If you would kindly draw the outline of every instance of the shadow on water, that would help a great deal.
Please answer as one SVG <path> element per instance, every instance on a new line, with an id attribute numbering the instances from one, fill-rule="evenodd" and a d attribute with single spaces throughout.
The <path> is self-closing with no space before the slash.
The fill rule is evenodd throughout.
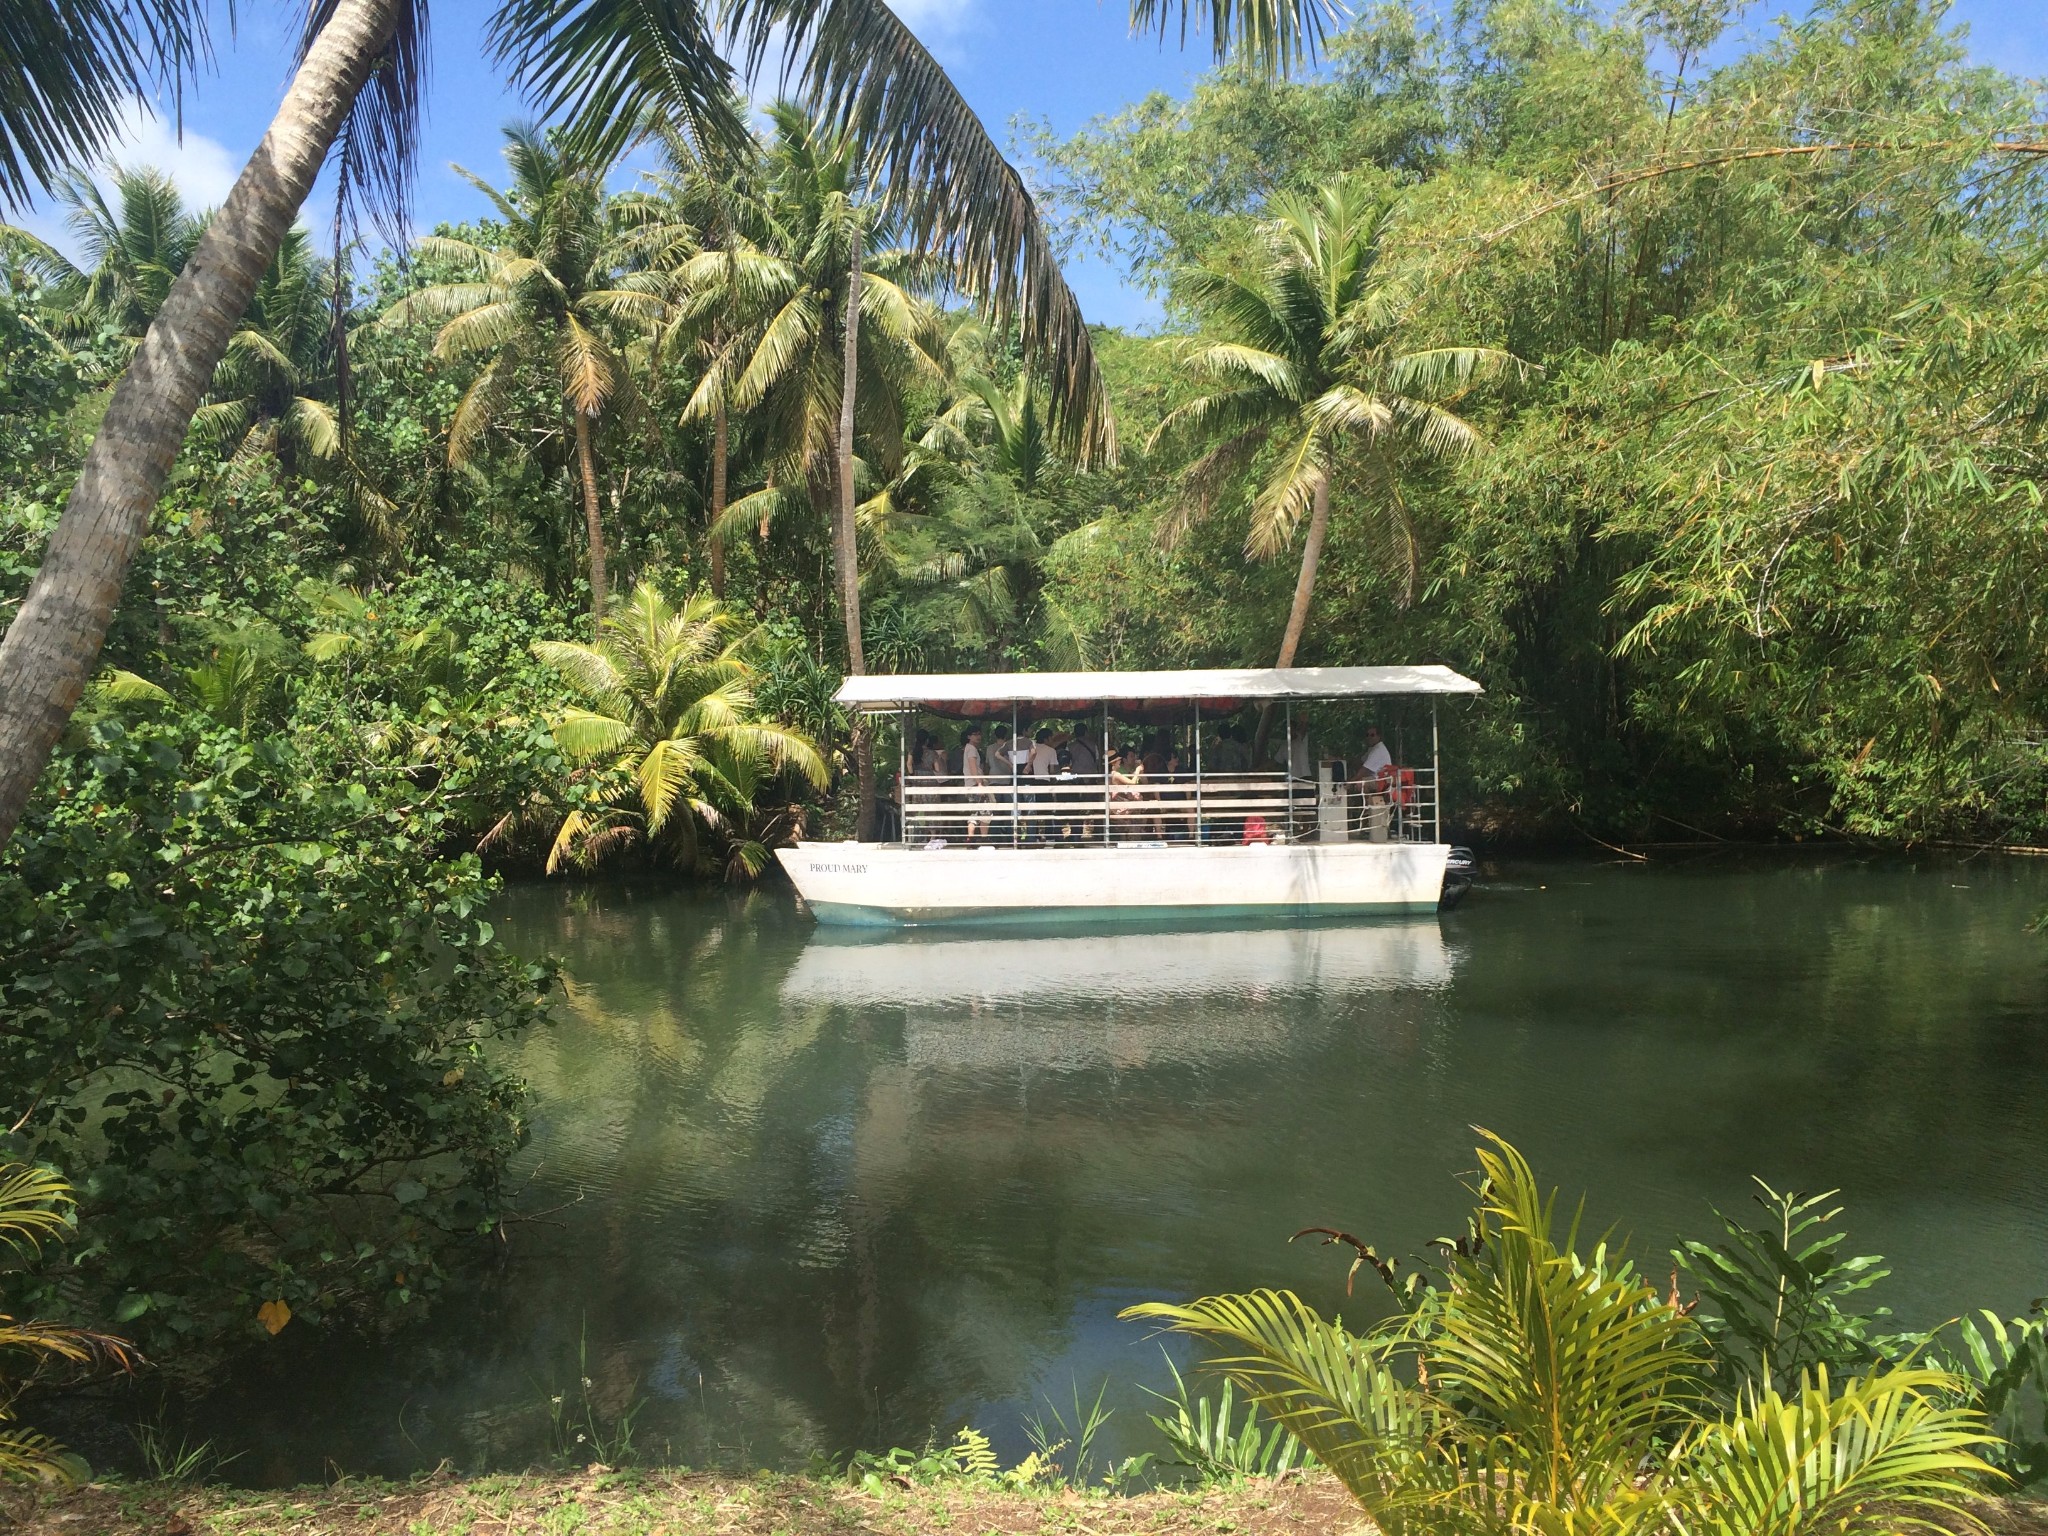
<path id="1" fill-rule="evenodd" d="M 1515 866 L 1459 912 L 1438 920 L 1228 929 L 815 931 L 784 901 L 529 886 L 503 898 L 504 925 L 516 947 L 563 956 L 573 985 L 560 1023 L 511 1047 L 534 1093 L 534 1137 L 517 1170 L 530 1219 L 428 1324 L 378 1343 L 285 1336 L 201 1405 L 199 1427 L 248 1452 L 235 1477 L 272 1482 L 350 1471 L 527 1464 L 548 1450 L 548 1399 L 587 1370 L 600 1417 L 641 1401 L 639 1451 L 702 1465 L 788 1465 L 857 1445 L 903 1444 L 971 1419 L 1017 1450 L 1019 1421 L 1042 1398 L 1112 1377 L 1119 1453 L 1144 1439 L 1137 1382 L 1163 1377 L 1156 1345 L 1114 1315 L 1127 1302 L 1274 1282 L 1342 1308 L 1342 1263 L 1286 1237 L 1330 1221 L 1407 1251 L 1454 1224 L 1475 1123 L 1509 1134 L 1556 1180 L 1653 1253 L 1743 1200 L 1748 1173 L 1805 1188 L 1845 1187 L 1856 1245 L 1896 1261 L 1890 1299 L 1903 1319 L 1933 1321 L 1971 1304 L 2017 1309 L 2048 1286 L 2043 943 L 2024 924 L 2048 899 L 2048 868 L 1978 863 L 1722 863 L 1707 867 Z"/>

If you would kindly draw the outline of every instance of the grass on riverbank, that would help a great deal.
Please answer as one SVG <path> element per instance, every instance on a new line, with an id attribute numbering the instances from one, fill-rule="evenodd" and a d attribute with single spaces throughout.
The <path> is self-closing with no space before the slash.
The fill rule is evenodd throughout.
<path id="1" fill-rule="evenodd" d="M 768 1474 L 742 1478 L 664 1471 L 589 1472 L 458 1479 L 438 1476 L 401 1484 L 351 1479 L 328 1487 L 272 1492 L 157 1484 L 96 1484 L 59 1493 L 0 1492 L 0 1529 L 12 1536 L 936 1536 L 1370 1536 L 1371 1528 L 1334 1478 L 1320 1472 L 1201 1489 L 1121 1495 L 1073 1492 L 1020 1493 L 956 1482 L 867 1493 L 847 1483 Z M 2048 1505 L 2002 1504 L 1982 1511 L 1995 1536 L 2048 1536 Z"/>
<path id="2" fill-rule="evenodd" d="M 917 1536 L 938 1532 L 985 1536 L 1336 1536 L 1361 1525 L 1359 1512 L 1334 1479 L 1322 1474 L 1184 1492 L 1161 1491 L 1125 1496 L 1064 1492 L 1018 1493 L 960 1482 L 866 1493 L 848 1483 L 775 1475 L 739 1478 L 655 1470 L 426 1479 L 400 1485 L 353 1479 L 329 1487 L 272 1492 L 151 1484 L 97 1484 L 55 1495 L 0 1494 L 0 1529 L 19 1536 L 549 1536 Z"/>

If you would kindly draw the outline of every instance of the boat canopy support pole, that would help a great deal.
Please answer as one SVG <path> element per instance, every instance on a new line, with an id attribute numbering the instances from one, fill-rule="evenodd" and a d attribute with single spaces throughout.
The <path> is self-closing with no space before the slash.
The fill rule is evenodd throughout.
<path id="1" fill-rule="evenodd" d="M 907 845 L 911 839 L 907 820 L 908 802 L 908 743 L 910 712 L 907 708 L 898 713 L 899 757 L 899 770 L 897 782 L 898 820 L 898 839 Z"/>
<path id="2" fill-rule="evenodd" d="M 1110 794 L 1110 768 L 1109 745 L 1110 737 L 1109 706 L 1106 699 L 1103 704 L 1102 757 L 1101 767 L 1104 785 L 1103 816 L 1104 840 L 1105 847 L 1112 844 Z"/>
<path id="3" fill-rule="evenodd" d="M 1021 833 L 1019 818 L 1018 767 L 1017 761 L 1019 718 L 1019 705 L 1013 700 L 1012 717 L 1012 731 L 1008 751 L 1011 769 L 1010 778 L 1010 813 L 1013 848 L 1019 844 Z"/>
<path id="4" fill-rule="evenodd" d="M 1295 829 L 1292 712 L 1292 702 L 1290 698 L 1285 705 L 1285 752 L 1283 771 L 1287 788 L 1287 840 L 1290 844 L 1294 841 Z"/>
<path id="5" fill-rule="evenodd" d="M 1431 700 L 1432 746 L 1432 778 L 1433 838 L 1438 844 L 1443 842 L 1441 815 L 1443 794 L 1441 778 L 1440 745 L 1438 725 L 1438 702 L 1433 696 Z"/>
<path id="6" fill-rule="evenodd" d="M 1194 824 L 1195 842 L 1199 846 L 1205 839 L 1202 805 L 1202 760 L 1201 727 L 1199 700 L 1194 701 L 1193 751 L 1192 755 L 1195 775 L 1195 820 Z"/>

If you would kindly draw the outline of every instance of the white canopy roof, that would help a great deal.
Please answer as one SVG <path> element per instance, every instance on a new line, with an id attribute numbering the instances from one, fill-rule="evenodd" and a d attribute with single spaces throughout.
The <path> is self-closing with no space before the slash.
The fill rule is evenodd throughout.
<path id="1" fill-rule="evenodd" d="M 839 703 L 869 712 L 918 707 L 953 713 L 974 713 L 989 706 L 1013 704 L 1062 705 L 1200 703 L 1221 707 L 1266 700 L 1361 698 L 1401 695 L 1468 695 L 1482 693 L 1481 685 L 1440 664 L 1410 666 L 1273 668 L 1160 671 L 915 675 L 866 675 L 847 678 L 835 696 Z"/>

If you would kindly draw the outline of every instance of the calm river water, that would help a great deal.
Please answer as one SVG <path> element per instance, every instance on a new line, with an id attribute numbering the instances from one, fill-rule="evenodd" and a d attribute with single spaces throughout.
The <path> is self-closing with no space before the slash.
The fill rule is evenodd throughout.
<path id="1" fill-rule="evenodd" d="M 1806 1191 L 1841 1186 L 1856 1250 L 1893 1258 L 1887 1297 L 1902 1320 L 1935 1321 L 1969 1305 L 2017 1310 L 2048 1288 L 2048 941 L 2025 927 L 2048 903 L 2048 862 L 1704 860 L 1682 865 L 1510 864 L 1443 920 L 1209 932 L 972 931 L 861 935 L 813 929 L 785 895 L 737 899 L 531 886 L 503 898 L 504 928 L 519 949 L 564 957 L 573 986 L 561 1022 L 514 1048 L 534 1094 L 534 1137 L 519 1170 L 528 1211 L 495 1271 L 409 1336 L 346 1348 L 303 1341 L 229 1384 L 202 1411 L 200 1426 L 246 1454 L 230 1475 L 260 1483 L 349 1471 L 525 1465 L 548 1447 L 550 1398 L 585 1377 L 604 1416 L 636 1402 L 639 1452 L 700 1465 L 777 1466 L 977 1423 L 1019 1454 L 1023 1415 L 1110 1382 L 1112 1450 L 1146 1444 L 1141 1385 L 1164 1382 L 1159 1344 L 1114 1316 L 1127 1303 L 1272 1283 L 1342 1308 L 1344 1260 L 1286 1238 L 1306 1224 L 1337 1224 L 1403 1253 L 1456 1225 L 1475 1124 L 1499 1130 L 1659 1268 L 1673 1238 L 1745 1203 L 1750 1174 Z"/>

